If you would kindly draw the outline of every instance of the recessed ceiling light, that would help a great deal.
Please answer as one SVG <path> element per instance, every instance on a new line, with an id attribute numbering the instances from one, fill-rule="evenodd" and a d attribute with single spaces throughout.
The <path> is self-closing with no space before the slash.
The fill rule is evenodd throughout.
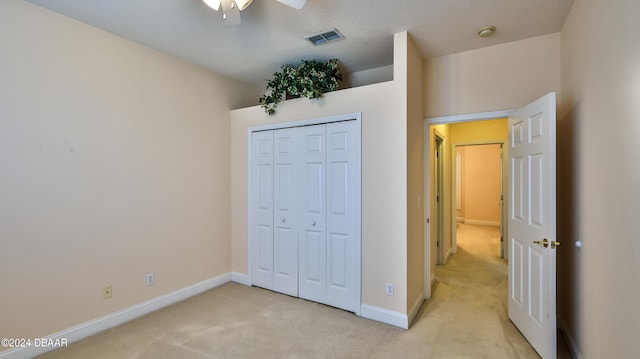
<path id="1" fill-rule="evenodd" d="M 481 28 L 478 33 L 479 36 L 482 37 L 488 37 L 494 34 L 496 29 L 495 26 L 487 26 L 482 28 Z"/>

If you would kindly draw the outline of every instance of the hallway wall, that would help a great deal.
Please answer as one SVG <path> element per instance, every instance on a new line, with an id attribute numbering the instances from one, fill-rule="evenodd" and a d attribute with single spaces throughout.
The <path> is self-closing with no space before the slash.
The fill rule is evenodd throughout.
<path id="1" fill-rule="evenodd" d="M 549 92 L 560 92 L 560 33 L 555 33 L 435 58 L 426 61 L 424 74 L 425 88 L 424 114 L 426 118 L 511 109 L 522 107 Z"/>
<path id="2" fill-rule="evenodd" d="M 458 178 L 460 182 L 460 201 L 461 205 L 458 219 L 461 213 L 465 223 L 479 225 L 500 226 L 502 214 L 500 198 L 501 192 L 501 167 L 500 144 L 488 144 L 486 145 L 479 145 L 457 146 L 457 155 L 460 159 Z"/>
<path id="3" fill-rule="evenodd" d="M 640 211 L 640 167 L 637 162 L 640 148 L 640 49 L 638 45 L 640 2 L 636 0 L 619 0 L 608 2 L 597 0 L 581 0 L 575 2 L 562 30 L 562 101 L 557 124 L 558 162 L 558 238 L 563 244 L 558 253 L 558 315 L 585 358 L 636 358 L 640 357 L 640 259 L 640 242 L 638 235 L 637 216 Z M 581 240 L 581 249 L 573 244 Z"/>

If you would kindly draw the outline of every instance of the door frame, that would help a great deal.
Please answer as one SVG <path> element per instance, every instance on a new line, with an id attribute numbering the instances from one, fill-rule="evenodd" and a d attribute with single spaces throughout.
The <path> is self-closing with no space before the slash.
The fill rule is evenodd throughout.
<path id="1" fill-rule="evenodd" d="M 462 146 L 473 146 L 492 145 L 496 144 L 500 145 L 500 186 L 501 194 L 500 233 L 501 237 L 500 248 L 500 256 L 505 259 L 507 259 L 508 253 L 507 248 L 508 244 L 504 241 L 507 231 L 507 213 L 505 204 L 508 194 L 506 190 L 507 186 L 508 177 L 504 171 L 507 166 L 508 159 L 504 155 L 504 149 L 507 144 L 505 141 L 491 140 L 485 141 L 474 141 L 452 142 L 452 153 L 457 153 L 457 147 Z M 452 209 L 452 219 L 455 219 L 452 224 L 452 236 L 451 253 L 457 253 L 457 230 L 456 226 L 457 222 L 457 214 L 455 204 Z M 454 157 L 452 167 L 452 182 L 457 178 L 457 167 L 455 164 L 456 159 Z M 452 202 L 453 204 L 457 203 L 457 191 L 452 191 Z"/>
<path id="2" fill-rule="evenodd" d="M 331 116 L 290 121 L 249 127 L 247 130 L 247 153 L 248 157 L 247 166 L 247 203 L 248 207 L 247 220 L 247 252 L 248 274 L 247 285 L 253 285 L 253 258 L 255 246 L 255 239 L 252 233 L 253 217 L 252 219 L 253 193 L 252 178 L 253 174 L 252 167 L 253 167 L 252 156 L 253 151 L 252 142 L 252 134 L 256 132 L 315 125 L 325 124 L 348 121 L 356 121 L 360 138 L 360 145 L 362 136 L 362 112 L 356 112 Z M 358 168 L 360 181 L 358 184 L 358 197 L 359 205 L 357 209 L 356 217 L 358 222 L 355 235 L 357 239 L 355 249 L 356 254 L 355 263 L 356 272 L 355 275 L 355 286 L 356 288 L 354 313 L 361 317 L 362 297 L 362 194 L 362 148 L 358 149 L 360 162 Z"/>
<path id="3" fill-rule="evenodd" d="M 437 196 L 436 205 L 435 221 L 433 221 L 436 227 L 436 262 L 441 265 L 446 263 L 449 255 L 451 254 L 451 246 L 449 254 L 444 252 L 444 201 L 444 150 L 445 136 L 438 131 L 434 129 L 435 148 L 436 157 L 434 166 L 435 170 L 434 179 L 436 195 Z"/>
<path id="4" fill-rule="evenodd" d="M 431 247 L 430 222 L 431 212 L 430 205 L 431 201 L 430 190 L 430 181 L 431 177 L 430 168 L 430 164 L 431 160 L 430 155 L 431 142 L 430 129 L 431 125 L 449 124 L 466 122 L 470 122 L 509 117 L 509 115 L 515 111 L 514 109 L 457 115 L 429 118 L 423 119 L 424 155 L 424 196 L 423 200 L 424 206 L 424 219 L 423 217 L 424 229 L 424 293 L 425 299 L 431 298 L 431 290 L 432 286 L 435 281 L 435 268 L 435 263 L 431 263 Z M 455 220 L 451 223 L 455 226 Z"/>

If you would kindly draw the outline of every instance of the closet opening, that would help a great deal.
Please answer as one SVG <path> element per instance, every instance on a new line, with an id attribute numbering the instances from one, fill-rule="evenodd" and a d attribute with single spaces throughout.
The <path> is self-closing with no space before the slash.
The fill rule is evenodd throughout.
<path id="1" fill-rule="evenodd" d="M 360 314 L 361 252 L 361 152 L 360 114 L 338 116 L 257 127 L 249 129 L 249 266 L 252 285 L 325 304 Z"/>

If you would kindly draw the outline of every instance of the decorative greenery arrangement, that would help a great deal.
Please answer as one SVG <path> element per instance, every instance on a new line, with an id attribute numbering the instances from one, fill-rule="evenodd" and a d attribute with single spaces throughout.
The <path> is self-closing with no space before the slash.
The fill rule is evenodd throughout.
<path id="1" fill-rule="evenodd" d="M 296 97 L 305 97 L 311 99 L 320 98 L 323 93 L 336 91 L 338 87 L 338 81 L 342 80 L 342 76 L 337 59 L 331 59 L 326 61 L 308 60 L 303 60 L 299 66 L 284 65 L 281 67 L 282 71 L 274 73 L 272 80 L 267 80 L 267 91 L 258 101 L 269 115 L 273 115 L 277 106 L 284 100 L 285 96 Z"/>

